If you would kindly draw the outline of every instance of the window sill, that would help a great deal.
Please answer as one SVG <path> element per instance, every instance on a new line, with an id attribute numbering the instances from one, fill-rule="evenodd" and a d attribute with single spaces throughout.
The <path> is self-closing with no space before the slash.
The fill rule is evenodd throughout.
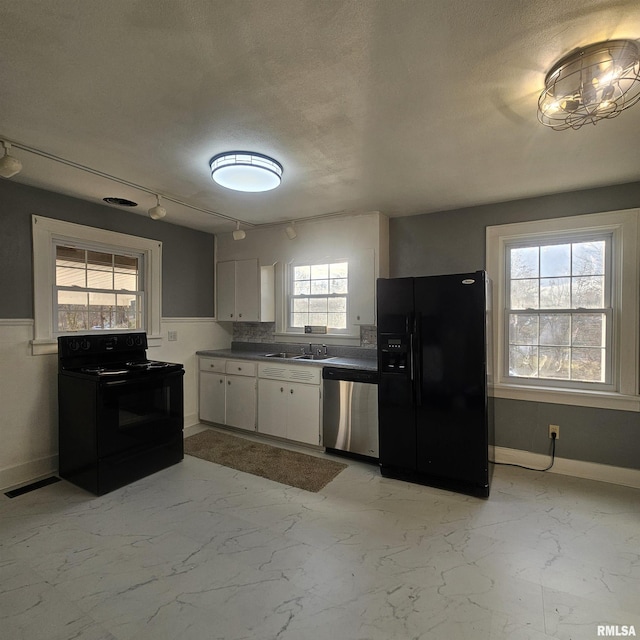
<path id="1" fill-rule="evenodd" d="M 602 392 L 581 390 L 555 389 L 525 385 L 506 384 L 502 383 L 490 386 L 490 395 L 495 398 L 499 398 L 579 406 L 636 412 L 640 412 L 640 396 L 628 395 L 612 392 Z"/>

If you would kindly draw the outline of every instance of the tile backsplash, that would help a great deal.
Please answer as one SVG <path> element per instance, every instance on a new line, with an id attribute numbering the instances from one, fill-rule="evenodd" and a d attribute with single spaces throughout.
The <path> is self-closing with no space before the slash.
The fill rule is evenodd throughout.
<path id="1" fill-rule="evenodd" d="M 276 343 L 275 328 L 275 323 L 247 323 L 237 322 L 233 324 L 233 342 L 268 343 Z M 377 343 L 376 326 L 360 326 L 360 344 L 362 348 L 376 349 Z M 321 341 L 321 336 L 313 335 L 313 342 Z M 302 340 L 307 339 L 303 336 L 300 336 Z"/>

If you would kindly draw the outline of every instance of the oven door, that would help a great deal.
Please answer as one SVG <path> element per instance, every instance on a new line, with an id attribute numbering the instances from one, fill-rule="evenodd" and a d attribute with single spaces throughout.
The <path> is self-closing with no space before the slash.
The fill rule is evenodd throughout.
<path id="1" fill-rule="evenodd" d="M 136 378 L 101 382 L 98 394 L 97 411 L 97 453 L 100 458 L 124 452 L 133 452 L 169 442 L 181 436 L 183 428 L 183 370 L 167 374 L 163 372 L 151 373 Z"/>

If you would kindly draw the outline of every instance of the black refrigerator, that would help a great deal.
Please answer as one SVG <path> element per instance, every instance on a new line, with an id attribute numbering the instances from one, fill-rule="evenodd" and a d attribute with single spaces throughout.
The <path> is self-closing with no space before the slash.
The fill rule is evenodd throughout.
<path id="1" fill-rule="evenodd" d="M 493 419 L 487 391 L 490 356 L 488 345 L 490 316 L 488 304 L 490 284 L 484 271 L 471 273 L 409 278 L 381 279 L 377 281 L 379 457 L 382 475 L 488 498 L 490 485 L 489 448 L 493 443 Z"/>

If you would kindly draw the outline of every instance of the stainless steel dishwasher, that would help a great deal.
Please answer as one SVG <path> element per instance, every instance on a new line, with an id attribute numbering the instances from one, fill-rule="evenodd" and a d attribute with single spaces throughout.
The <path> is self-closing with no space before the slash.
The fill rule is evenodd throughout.
<path id="1" fill-rule="evenodd" d="M 378 375 L 377 371 L 331 367 L 323 367 L 323 444 L 328 452 L 336 453 L 377 463 L 379 454 L 378 445 Z"/>

